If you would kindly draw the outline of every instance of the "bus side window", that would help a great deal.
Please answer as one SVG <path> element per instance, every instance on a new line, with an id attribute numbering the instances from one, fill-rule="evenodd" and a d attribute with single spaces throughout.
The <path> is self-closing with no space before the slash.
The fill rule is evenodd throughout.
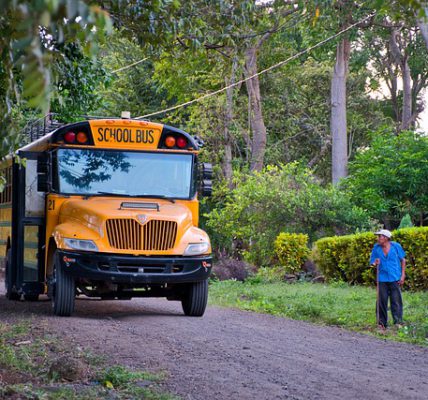
<path id="1" fill-rule="evenodd" d="M 38 178 L 37 171 L 37 160 L 27 160 L 26 167 L 26 173 L 25 194 L 26 192 L 25 201 L 25 215 L 28 217 L 37 217 L 44 216 L 45 208 L 45 204 L 44 193 L 37 191 L 37 183 Z"/>

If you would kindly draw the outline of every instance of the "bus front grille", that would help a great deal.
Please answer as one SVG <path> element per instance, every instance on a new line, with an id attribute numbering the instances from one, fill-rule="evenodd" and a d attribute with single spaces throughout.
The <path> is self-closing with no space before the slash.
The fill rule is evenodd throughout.
<path id="1" fill-rule="evenodd" d="M 160 251 L 172 249 L 176 240 L 177 230 L 177 223 L 173 221 L 151 220 L 142 225 L 133 219 L 109 219 L 106 224 L 107 230 L 107 234 L 110 246 L 117 249 L 126 250 Z"/>

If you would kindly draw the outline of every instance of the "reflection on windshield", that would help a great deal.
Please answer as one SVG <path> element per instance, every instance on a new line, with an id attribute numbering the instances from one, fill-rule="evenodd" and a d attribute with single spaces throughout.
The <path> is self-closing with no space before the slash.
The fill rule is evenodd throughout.
<path id="1" fill-rule="evenodd" d="M 191 185 L 192 159 L 192 154 L 144 153 L 114 151 L 71 149 L 59 149 L 58 154 L 59 192 L 70 194 L 97 194 L 108 193 L 127 196 L 152 196 L 179 198 L 189 198 Z"/>

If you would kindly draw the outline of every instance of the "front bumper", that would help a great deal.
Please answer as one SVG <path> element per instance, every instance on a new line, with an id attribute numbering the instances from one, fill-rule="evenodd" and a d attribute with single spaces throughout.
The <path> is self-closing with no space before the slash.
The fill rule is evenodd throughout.
<path id="1" fill-rule="evenodd" d="M 207 279 L 210 275 L 212 264 L 212 256 L 185 257 L 158 257 L 136 256 L 126 256 L 114 254 L 99 253 L 58 250 L 58 255 L 63 271 L 77 278 L 81 278 L 96 281 L 106 281 L 114 283 L 127 284 L 153 284 L 176 283 L 184 283 L 201 281 Z"/>

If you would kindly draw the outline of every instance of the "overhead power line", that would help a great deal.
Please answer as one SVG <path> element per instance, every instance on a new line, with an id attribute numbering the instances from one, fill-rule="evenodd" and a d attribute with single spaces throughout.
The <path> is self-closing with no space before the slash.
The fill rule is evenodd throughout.
<path id="1" fill-rule="evenodd" d="M 116 73 L 125 70 L 141 63 L 150 58 L 146 57 L 133 63 L 122 67 L 111 72 L 112 73 Z M 285 23 L 276 29 L 275 28 L 275 32 L 279 31 L 283 29 L 289 25 L 291 23 L 296 21 L 297 20 L 297 16 L 295 16 Z M 266 34 L 269 31 L 265 31 L 263 32 L 247 36 L 244 38 L 249 38 L 258 36 Z M 308 15 L 303 18 L 308 20 L 309 16 L 310 15 Z"/>
<path id="2" fill-rule="evenodd" d="M 230 88 L 237 86 L 260 75 L 264 74 L 272 70 L 284 65 L 293 60 L 325 44 L 342 35 L 356 26 L 360 24 L 373 17 L 376 13 L 373 13 L 353 24 L 333 35 L 304 50 L 299 52 L 292 56 L 265 69 L 251 76 L 241 80 L 215 91 L 211 92 L 189 101 L 158 111 L 147 114 L 142 116 L 136 117 L 136 119 L 142 119 L 156 115 L 161 114 L 181 108 L 204 100 L 208 98 L 223 92 Z"/>
<path id="3" fill-rule="evenodd" d="M 120 72 L 127 69 L 128 69 L 145 61 L 150 57 L 146 57 L 142 59 L 135 62 L 131 64 L 120 68 L 113 71 L 111 72 L 114 73 Z"/>

